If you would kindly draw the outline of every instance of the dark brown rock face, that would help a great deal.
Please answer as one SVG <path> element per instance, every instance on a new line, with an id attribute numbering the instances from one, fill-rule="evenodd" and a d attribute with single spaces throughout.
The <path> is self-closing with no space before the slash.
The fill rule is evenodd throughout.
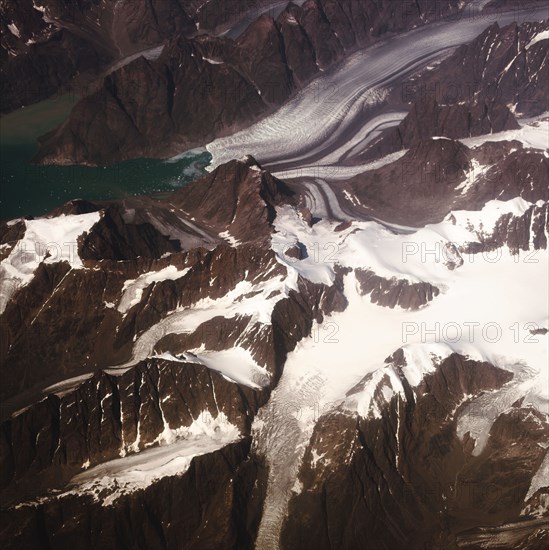
<path id="1" fill-rule="evenodd" d="M 83 469 L 83 463 L 90 467 L 158 445 L 166 424 L 174 430 L 190 426 L 194 421 L 209 413 L 215 419 L 220 413 L 244 435 L 249 433 L 253 417 L 266 398 L 266 393 L 238 386 L 203 365 L 156 360 L 151 360 L 139 364 L 118 376 L 114 376 L 99 372 L 74 390 L 50 396 L 11 419 L 4 422 L 1 427 L 2 491 L 4 505 L 11 501 L 19 502 L 45 490 L 61 486 Z"/>
<path id="2" fill-rule="evenodd" d="M 123 496 L 107 507 L 102 507 L 89 496 L 83 497 L 72 496 L 48 501 L 42 504 L 2 512 L 2 524 L 6 526 L 0 535 L 4 548 L 66 548 L 72 546 L 90 549 L 102 547 L 120 549 L 131 547 L 140 549 L 161 548 L 193 548 L 197 549 L 226 548 L 252 549 L 259 520 L 258 512 L 263 498 L 261 480 L 263 467 L 249 456 L 250 440 L 245 439 L 220 450 L 194 458 L 186 475 L 163 478 L 146 490 Z M 197 506 L 188 506 L 191 501 Z"/>
<path id="3" fill-rule="evenodd" d="M 41 502 L 14 508 L 9 505 L 66 484 L 67 480 L 84 469 L 117 458 L 122 452 L 129 456 L 159 443 L 166 428 L 175 429 L 188 426 L 202 414 L 224 415 L 245 437 L 249 432 L 254 415 L 267 398 L 269 390 L 252 390 L 229 381 L 221 375 L 201 365 L 151 358 L 118 375 L 96 372 L 91 379 L 60 390 L 60 395 L 51 395 L 3 423 L 0 430 L 0 458 L 2 462 L 2 518 L 7 527 L 0 534 L 6 545 L 65 545 L 86 536 L 114 547 L 124 547 L 136 540 L 154 547 L 159 536 L 160 546 L 179 546 L 185 541 L 197 548 L 252 548 L 261 512 L 265 472 L 261 464 L 248 456 L 249 440 L 241 442 L 193 459 L 190 469 L 182 476 L 165 477 L 144 489 L 118 498 L 106 508 L 88 496 L 54 496 Z M 336 285 L 330 288 L 299 279 L 298 288 L 274 306 L 271 326 L 249 330 L 249 319 L 213 319 L 192 334 L 167 336 L 157 347 L 160 353 L 166 343 L 170 351 L 184 350 L 204 342 L 208 349 L 225 349 L 234 345 L 237 337 L 240 345 L 250 349 L 256 359 L 274 370 L 272 384 L 278 380 L 288 352 L 292 351 L 300 339 L 310 334 L 313 320 L 345 306 L 342 291 L 342 273 L 338 273 Z M 210 252 L 200 250 L 181 259 L 179 267 L 203 261 L 184 281 L 165 281 L 154 284 L 144 292 L 146 299 L 129 311 L 124 325 L 108 332 L 131 335 L 137 333 L 181 300 L 190 304 L 198 295 L 222 296 L 240 276 L 237 271 L 242 268 L 244 277 L 273 276 L 273 269 L 258 260 L 258 249 L 248 249 L 244 243 L 236 249 L 223 245 Z M 96 264 L 107 271 L 118 264 L 123 273 L 112 275 L 113 281 L 102 278 L 104 300 L 110 299 L 111 291 L 137 269 L 157 269 L 181 256 L 174 253 L 167 259 L 117 263 L 102 259 Z M 204 281 L 192 277 L 219 277 L 221 286 L 211 287 Z M 27 303 L 32 313 L 33 295 L 19 294 L 19 304 Z M 60 303 L 65 302 L 59 278 L 47 283 L 60 291 Z M 84 334 L 73 327 L 80 346 L 86 354 Z M 52 314 L 59 314 L 59 304 L 51 302 Z M 221 267 L 231 257 L 231 267 Z M 86 310 L 97 309 L 88 301 Z M 109 494 L 106 489 L 101 491 L 101 499 Z M 19 310 L 23 320 L 27 312 Z M 208 531 L 213 522 L 216 530 Z"/>
<path id="4" fill-rule="evenodd" d="M 101 210 L 101 206 L 84 199 L 74 199 L 70 201 L 53 210 L 49 215 L 53 217 L 64 215 L 76 215 L 94 212 Z"/>
<path id="5" fill-rule="evenodd" d="M 480 181 L 478 193 L 483 194 L 491 199 L 510 200 L 519 196 L 530 202 L 549 201 L 549 188 L 546 184 L 549 180 L 549 160 L 543 151 L 518 148 L 506 156 L 502 161 L 497 163 L 488 170 L 484 178 Z"/>
<path id="6" fill-rule="evenodd" d="M 462 102 L 471 103 L 479 101 L 479 105 L 486 105 L 494 109 L 500 109 L 504 106 L 512 107 L 517 113 L 530 116 L 536 116 L 546 111 L 549 98 L 545 75 L 549 61 L 546 44 L 541 41 L 530 45 L 531 39 L 549 27 L 549 22 L 511 24 L 502 28 L 494 24 L 472 42 L 457 49 L 454 54 L 442 62 L 439 67 L 419 80 L 415 86 L 410 86 L 408 97 L 411 100 L 428 96 L 437 98 L 440 104 L 454 104 Z"/>
<path id="7" fill-rule="evenodd" d="M 302 9 L 290 4 L 283 14 L 278 19 L 280 31 L 284 45 L 284 54 L 288 65 L 291 69 L 294 82 L 297 87 L 302 87 L 308 83 L 318 72 L 315 50 L 310 38 L 303 25 L 298 22 L 302 14 Z"/>
<path id="8" fill-rule="evenodd" d="M 141 257 L 157 259 L 167 253 L 179 252 L 181 248 L 180 243 L 161 234 L 150 224 L 146 223 L 137 225 L 124 223 L 120 209 L 115 206 L 103 211 L 100 221 L 92 227 L 90 231 L 81 237 L 78 247 L 79 256 L 84 260 L 99 260 L 104 259 L 121 261 L 135 259 Z"/>
<path id="9" fill-rule="evenodd" d="M 519 197 L 533 204 L 532 211 L 545 210 L 545 205 L 536 206 L 535 202 L 548 200 L 549 160 L 542 151 L 526 148 L 519 141 L 503 142 L 487 142 L 471 150 L 460 142 L 442 138 L 420 141 L 397 160 L 380 168 L 358 175 L 348 181 L 349 189 L 362 204 L 366 213 L 391 222 L 418 227 L 426 224 L 440 222 L 451 210 L 480 210 L 490 200 L 508 201 Z M 533 229 L 538 243 L 544 242 L 543 229 L 545 222 L 538 211 Z M 502 242 L 501 237 L 497 237 L 496 242 Z M 523 238 L 524 246 L 529 247 Z"/>
<path id="10" fill-rule="evenodd" d="M 214 134 L 236 128 L 242 119 L 253 120 L 266 108 L 255 86 L 236 68 L 229 63 L 213 64 L 203 58 L 202 45 L 181 36 L 168 46 L 157 63 L 140 58 L 107 77 L 101 90 L 81 101 L 74 109 L 69 120 L 57 132 L 45 138 L 40 155 L 41 162 L 103 164 L 141 156 L 168 156 L 205 142 Z M 92 147 L 87 154 L 71 137 L 72 132 L 78 133 Z"/>
<path id="11" fill-rule="evenodd" d="M 73 270 L 65 263 L 39 266 L 32 281 L 17 293 L 7 307 L 3 315 L 6 324 L 0 365 L 3 381 L 1 390 L 4 398 L 12 397 L 41 383 L 54 383 L 59 380 L 124 362 L 130 359 L 133 338 L 137 337 L 176 308 L 188 307 L 204 298 L 218 299 L 243 280 L 256 283 L 280 275 L 282 268 L 275 260 L 272 251 L 252 246 L 242 246 L 237 249 L 224 245 L 209 252 L 204 250 L 181 256 L 175 254 L 160 262 L 142 259 L 131 262 L 102 262 L 93 265 L 100 269 Z M 147 285 L 139 302 L 123 315 L 115 307 L 120 298 L 124 282 L 150 270 L 158 270 L 172 265 L 180 270 L 187 269 L 178 279 L 161 281 Z M 262 351 L 270 357 L 273 353 L 272 349 Z M 56 364 L 56 369 L 52 372 L 50 364 Z M 209 284 L 215 277 L 216 285 Z M 47 301 L 48 307 L 42 307 Z"/>
<path id="12" fill-rule="evenodd" d="M 5 0 L 0 8 L 0 23 L 2 30 L 2 48 L 0 52 L 2 63 L 1 110 L 6 112 L 44 99 L 75 84 L 74 78 L 83 81 L 75 86 L 85 85 L 112 62 L 157 44 L 179 32 L 190 32 L 192 25 L 186 4 L 177 0 L 154 0 L 147 2 L 92 0 L 76 0 L 69 3 L 58 0 L 45 0 L 39 3 L 28 0 Z"/>
<path id="13" fill-rule="evenodd" d="M 388 279 L 378 276 L 373 271 L 356 269 L 355 274 L 360 286 L 360 291 L 362 295 L 370 294 L 371 301 L 382 306 L 392 308 L 398 306 L 404 309 L 416 310 L 424 306 L 435 298 L 439 293 L 439 289 L 428 283 L 411 283 L 406 280 L 394 278 Z"/>
<path id="14" fill-rule="evenodd" d="M 43 0 L 39 4 L 30 0 L 6 0 L 0 7 L 0 25 L 2 32 L 0 55 L 2 61 L 1 112 L 8 112 L 44 99 L 58 92 L 64 92 L 70 89 L 86 93 L 88 89 L 96 87 L 95 81 L 114 62 L 151 47 L 158 46 L 182 33 L 186 35 L 196 34 L 198 25 L 201 32 L 213 32 L 226 29 L 263 4 L 266 0 L 211 0 L 205 3 L 194 0 L 155 0 L 145 1 L 123 0 L 115 2 L 108 0 L 75 0 L 69 3 L 58 0 Z"/>
<path id="15" fill-rule="evenodd" d="M 93 548 L 99 542 L 112 548 L 145 547 L 252 548 L 261 514 L 266 472 L 260 461 L 249 456 L 249 432 L 254 415 L 268 397 L 269 389 L 279 379 L 286 357 L 300 339 L 310 334 L 313 321 L 346 306 L 342 291 L 342 273 L 338 272 L 336 284 L 330 288 L 299 279 L 298 288 L 275 305 L 269 326 L 250 325 L 250 318 L 231 319 L 214 318 L 198 327 L 192 334 L 171 334 L 159 342 L 156 351 L 182 352 L 205 344 L 209 351 L 242 345 L 273 374 L 264 390 L 254 390 L 234 383 L 203 365 L 157 359 L 146 360 L 117 375 L 98 371 L 96 364 L 91 378 L 60 389 L 58 395 L 49 395 L 0 425 L 0 447 L 3 525 L 0 538 L 5 547 L 64 547 L 85 537 Z M 122 358 L 128 350 L 128 342 L 175 307 L 192 304 L 200 297 L 220 297 L 245 278 L 257 284 L 263 278 L 284 275 L 271 250 L 253 245 L 253 241 L 234 248 L 224 244 L 210 251 L 201 249 L 157 259 L 144 256 L 121 262 L 102 258 L 111 246 L 99 250 L 98 258 L 85 260 L 90 269 L 69 273 L 69 265 L 41 266 L 32 283 L 17 294 L 5 314 L 12 331 L 6 349 L 12 366 L 19 356 L 33 364 L 20 382 L 28 388 L 45 377 L 43 368 L 56 362 L 58 375 L 69 376 L 97 361 L 100 355 L 89 350 L 99 341 L 105 361 L 116 362 L 112 338 L 117 339 Z M 99 500 L 86 495 L 52 495 L 45 500 L 14 508 L 13 504 L 64 486 L 75 475 L 125 454 L 129 458 L 161 443 L 165 429 L 182 429 L 207 412 L 214 418 L 222 413 L 241 433 L 242 441 L 194 458 L 186 474 L 164 477 L 145 488 L 119 497 L 105 508 L 102 501 L 113 487 L 100 489 Z M 120 295 L 122 281 L 166 267 L 190 268 L 180 279 L 160 281 L 144 288 L 142 300 L 127 312 L 123 320 L 113 306 L 100 305 Z M 65 335 L 47 336 L 45 314 Z M 86 301 L 78 306 L 78 287 L 90 290 Z M 63 211 L 93 208 L 88 204 L 67 204 Z M 12 379 L 6 391 L 23 387 L 6 371 Z M 26 321 L 32 316 L 36 328 L 30 331 Z M 120 207 L 112 209 L 123 221 L 124 216 Z M 49 304 L 43 313 L 38 310 L 45 299 Z M 42 357 L 41 364 L 30 358 L 34 353 Z M 58 321 L 65 316 L 72 329 Z M 59 347 L 50 345 L 56 338 L 63 342 Z M 34 338 L 32 349 L 23 342 Z M 74 335 L 74 343 L 68 342 L 66 334 Z M 76 312 L 77 322 L 68 313 Z"/>
<path id="16" fill-rule="evenodd" d="M 307 257 L 306 247 L 300 243 L 287 249 L 284 254 L 289 257 L 297 260 L 301 260 Z"/>
<path id="17" fill-rule="evenodd" d="M 140 58 L 109 75 L 100 90 L 80 102 L 73 111 L 69 120 L 56 131 L 44 138 L 37 160 L 43 163 L 107 164 L 141 156 L 164 158 L 244 127 L 283 103 L 321 70 L 333 65 L 354 49 L 370 44 L 385 34 L 398 32 L 457 10 L 458 0 L 403 2 L 392 0 L 310 0 L 301 7 L 291 5 L 276 21 L 266 16 L 260 17 L 235 41 L 204 36 L 189 39 L 181 35 L 172 39 L 159 59 L 153 62 Z"/>
<path id="18" fill-rule="evenodd" d="M 271 233 L 270 223 L 275 219 L 275 206 L 284 203 L 292 202 L 292 193 L 284 182 L 275 178 L 261 168 L 252 157 L 248 157 L 242 161 L 232 161 L 220 167 L 211 175 L 198 180 L 173 195 L 172 202 L 187 212 L 197 212 L 204 224 L 217 232 L 228 231 L 231 236 L 240 241 L 248 241 L 252 238 L 259 238 Z"/>
<path id="19" fill-rule="evenodd" d="M 502 246 L 508 246 L 512 254 L 518 254 L 522 251 L 530 251 L 531 258 L 534 262 L 537 251 L 547 249 L 547 235 L 549 231 L 549 205 L 546 203 L 540 206 L 532 205 L 521 217 L 510 214 L 503 215 L 497 222 L 493 232 L 489 235 L 480 238 L 480 243 L 469 245 L 467 252 L 475 253 L 494 250 Z"/>
<path id="20" fill-rule="evenodd" d="M 361 174 L 349 180 L 349 186 L 360 202 L 382 219 L 407 225 L 418 226 L 435 221 L 440 221 L 450 210 L 451 198 L 457 194 L 456 189 L 464 181 L 471 166 L 472 156 L 470 150 L 459 142 L 447 139 L 425 140 L 411 149 L 400 159 L 384 167 Z"/>
<path id="21" fill-rule="evenodd" d="M 388 132 L 379 142 L 375 144 L 365 153 L 364 158 L 378 158 L 403 149 L 408 149 L 417 146 L 419 142 L 434 137 L 446 137 L 452 139 L 459 139 L 519 128 L 517 121 L 507 106 L 488 103 L 483 104 L 477 103 L 470 104 L 440 105 L 433 97 L 421 98 L 413 104 L 410 112 L 398 127 Z"/>
<path id="22" fill-rule="evenodd" d="M 335 412 L 320 418 L 304 457 L 299 477 L 304 489 L 291 499 L 289 512 L 282 534 L 282 548 L 364 548 L 365 542 L 372 549 L 401 548 L 455 548 L 457 533 L 473 526 L 488 526 L 518 519 L 531 478 L 545 454 L 536 444 L 547 435 L 548 425 L 537 411 L 517 408 L 501 415 L 492 428 L 489 443 L 479 456 L 473 456 L 465 441 L 460 441 L 455 434 L 455 409 L 462 401 L 464 394 L 477 395 L 484 390 L 499 387 L 510 379 L 510 374 L 483 363 L 475 363 L 454 355 L 441 363 L 434 374 L 428 375 L 416 391 L 409 387 L 403 377 L 404 393 L 392 398 L 381 418 L 361 418 L 348 411 Z M 515 439 L 515 430 L 520 430 L 520 440 Z M 353 391 L 363 391 L 362 385 Z"/>
<path id="23" fill-rule="evenodd" d="M 62 379 L 125 362 L 130 359 L 132 342 L 174 310 L 190 307 L 201 299 L 219 299 L 240 283 L 256 284 L 285 275 L 285 268 L 277 262 L 268 242 L 276 205 L 294 200 L 286 185 L 261 169 L 252 158 L 242 161 L 234 161 L 218 169 L 209 176 L 173 194 L 169 202 L 161 203 L 137 199 L 102 207 L 99 221 L 78 240 L 78 252 L 88 269 L 71 269 L 67 263 L 40 264 L 30 282 L 13 295 L 3 315 L 5 323 L 0 360 L 3 383 L 0 391 L 5 399 L 32 390 L 37 385 L 50 385 Z M 157 272 L 167 268 L 181 272 L 178 277 L 146 283 L 137 302 L 123 312 L 117 310 L 127 281 L 134 281 L 144 274 Z M 274 374 L 283 365 L 274 359 L 278 352 L 270 330 L 256 340 L 252 332 L 245 339 L 248 350 Z M 84 201 L 73 201 L 58 209 L 56 213 L 77 215 L 81 212 L 98 210 L 100 206 Z M 25 227 L 23 221 L 12 225 L 2 224 L 2 240 L 9 243 L 22 237 Z M 235 339 L 253 328 L 246 323 L 232 341 L 225 333 L 220 349 L 234 345 Z M 230 246 L 217 234 L 225 230 L 232 238 L 242 241 L 238 247 Z M 213 333 L 193 347 L 216 342 Z"/>
<path id="24" fill-rule="evenodd" d="M 67 92 L 69 84 L 80 72 L 95 72 L 100 67 L 105 67 L 112 60 L 112 56 L 107 52 L 95 50 L 89 43 L 77 36 L 71 35 L 67 30 L 61 30 L 52 35 L 51 39 L 42 44 L 38 43 L 28 46 L 29 53 L 13 56 L 4 49 L 0 50 L 1 69 L 0 102 L 0 111 L 5 114 L 21 107 L 41 101 L 59 92 Z M 2 33 L 4 37 L 4 27 Z"/>
<path id="25" fill-rule="evenodd" d="M 0 244 L 5 245 L 0 252 L 0 261 L 7 257 L 19 240 L 23 238 L 25 233 L 26 228 L 23 221 L 18 221 L 10 225 L 6 222 L 0 222 Z"/>

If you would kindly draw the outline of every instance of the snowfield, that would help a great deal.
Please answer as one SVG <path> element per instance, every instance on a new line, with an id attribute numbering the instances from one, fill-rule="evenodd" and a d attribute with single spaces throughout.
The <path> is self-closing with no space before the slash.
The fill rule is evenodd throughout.
<path id="1" fill-rule="evenodd" d="M 522 143 L 524 147 L 543 151 L 547 153 L 549 146 L 548 136 L 549 134 L 549 111 L 535 118 L 526 118 L 518 120 L 521 128 L 517 130 L 510 130 L 477 137 L 463 139 L 459 140 L 468 147 L 473 148 L 481 145 L 487 142 L 511 141 L 516 140 Z"/>
<path id="2" fill-rule="evenodd" d="M 385 225 L 376 221 L 355 221 L 344 230 L 334 231 L 339 222 L 322 219 L 310 228 L 292 206 L 278 207 L 271 247 L 288 274 L 257 284 L 244 280 L 220 299 L 202 299 L 191 307 L 175 310 L 136 339 L 131 362 L 107 371 L 119 374 L 140 360 L 152 357 L 203 364 L 233 382 L 257 389 L 270 381 L 264 366 L 257 364 L 247 349 L 238 344 L 232 349 L 214 352 L 203 347 L 179 355 L 155 354 L 155 345 L 164 335 L 193 332 L 201 323 L 219 316 L 231 319 L 250 314 L 253 321 L 269 325 L 273 306 L 297 286 L 298 276 L 316 283 L 333 284 L 337 266 L 370 270 L 387 279 L 405 279 L 411 283 L 428 282 L 440 289 L 440 294 L 418 311 L 391 309 L 372 303 L 369 295 L 361 296 L 354 271 L 344 276 L 344 291 L 349 307 L 314 325 L 311 336 L 301 341 L 289 356 L 281 380 L 254 421 L 252 433 L 259 452 L 265 455 L 270 469 L 264 517 L 260 526 L 258 544 L 272 544 L 278 537 L 290 494 L 297 486 L 297 472 L 315 424 L 321 414 L 341 405 L 351 414 L 380 416 L 380 404 L 373 400 L 373 390 L 383 374 L 389 373 L 392 384 L 383 391 L 386 402 L 402 391 L 402 382 L 384 361 L 401 347 L 407 360 L 404 374 L 413 388 L 445 358 L 455 352 L 478 361 L 486 361 L 515 373 L 512 382 L 485 396 L 472 396 L 458 419 L 458 436 L 469 432 L 476 439 L 475 455 L 483 450 L 496 415 L 473 415 L 473 408 L 492 406 L 501 413 L 520 397 L 548 415 L 548 336 L 531 332 L 549 326 L 547 307 L 549 267 L 546 251 L 529 251 L 514 255 L 505 247 L 485 254 L 463 254 L 463 265 L 450 270 L 448 246 L 479 242 L 490 235 L 497 221 L 505 214 L 520 216 L 533 205 L 520 197 L 509 201 L 490 201 L 480 211 L 454 211 L 441 222 L 418 228 Z M 182 471 L 197 452 L 211 452 L 210 444 L 201 440 L 190 446 L 180 441 L 180 431 L 168 430 L 158 442 L 172 444 L 163 450 L 146 451 L 111 465 L 103 483 L 109 484 L 114 475 L 125 492 L 143 486 L 162 476 Z M 119 310 L 135 302 L 145 286 L 157 280 L 182 276 L 172 267 L 158 273 L 149 273 L 126 283 Z M 77 481 L 80 490 L 95 491 L 102 470 L 91 471 Z M 306 257 L 298 261 L 284 253 L 298 244 L 306 250 Z M 346 395 L 368 373 L 374 373 L 371 381 L 361 391 Z"/>
<path id="3" fill-rule="evenodd" d="M 402 228 L 397 232 L 375 222 L 355 222 L 347 231 L 334 232 L 335 223 L 322 220 L 310 228 L 288 207 L 280 208 L 275 223 L 277 231 L 273 237 L 273 247 L 277 252 L 299 241 L 306 246 L 310 257 L 298 262 L 285 260 L 287 267 L 312 281 L 329 283 L 334 277 L 333 265 L 367 268 L 384 277 L 429 282 L 440 288 L 441 294 L 419 311 L 386 308 L 372 303 L 369 296 L 360 296 L 354 272 L 344 278 L 344 292 L 349 304 L 346 310 L 326 318 L 322 324 L 314 326 L 311 336 L 301 341 L 288 358 L 282 377 L 269 402 L 256 418 L 253 431 L 260 452 L 265 454 L 269 467 L 269 480 L 265 508 L 258 537 L 258 547 L 267 547 L 277 542 L 290 494 L 298 485 L 297 472 L 314 426 L 320 415 L 340 405 L 362 416 L 379 416 L 378 404 L 373 401 L 373 391 L 382 375 L 392 372 L 385 367 L 385 360 L 403 346 L 406 362 L 404 373 L 413 388 L 444 359 L 455 352 L 478 361 L 486 361 L 514 373 L 514 379 L 498 391 L 477 399 L 462 413 L 458 423 L 458 436 L 469 432 L 477 441 L 474 454 L 480 454 L 489 436 L 489 430 L 498 415 L 478 414 L 489 406 L 500 414 L 521 396 L 540 411 L 549 414 L 548 335 L 532 335 L 531 330 L 549 327 L 547 307 L 549 268 L 547 252 L 543 250 L 512 255 L 506 247 L 488 254 L 466 255 L 462 266 L 450 271 L 446 264 L 445 244 L 461 245 L 478 241 L 479 234 L 489 235 L 497 220 L 504 214 L 522 215 L 531 204 L 519 198 L 507 202 L 491 201 L 479 212 L 456 211 L 443 222 L 420 229 Z M 392 385 L 384 394 L 386 401 L 402 391 L 402 383 L 393 371 Z M 346 397 L 347 392 L 369 373 L 374 373 L 371 381 L 362 391 Z M 297 450 L 289 457 L 286 449 Z"/>
<path id="4" fill-rule="evenodd" d="M 9 256 L 0 263 L 0 313 L 3 313 L 10 298 L 18 288 L 27 284 L 31 281 L 38 266 L 42 263 L 68 262 L 73 269 L 82 268 L 82 261 L 78 254 L 78 237 L 87 232 L 99 221 L 101 216 L 100 211 L 86 214 L 78 215 L 65 215 L 54 218 L 42 218 L 31 220 L 24 220 L 26 228 L 25 235 L 13 248 Z"/>

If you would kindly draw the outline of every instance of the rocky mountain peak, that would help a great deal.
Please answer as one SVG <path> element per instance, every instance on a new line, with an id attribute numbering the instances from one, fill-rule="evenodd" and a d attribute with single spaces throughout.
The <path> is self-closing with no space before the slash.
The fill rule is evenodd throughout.
<path id="1" fill-rule="evenodd" d="M 202 221 L 207 226 L 220 233 L 226 231 L 235 239 L 239 241 L 250 240 L 250 228 L 253 228 L 254 237 L 264 237 L 271 232 L 270 225 L 275 215 L 274 207 L 280 204 L 293 202 L 293 194 L 286 184 L 263 169 L 252 156 L 247 156 L 242 159 L 232 161 L 219 167 L 213 172 L 177 192 L 173 195 L 172 202 L 189 214 Z"/>
<path id="2" fill-rule="evenodd" d="M 349 183 L 353 191 L 362 203 L 389 221 L 417 226 L 441 219 L 446 215 L 450 198 L 456 195 L 456 190 L 466 179 L 471 166 L 472 155 L 468 147 L 456 140 L 445 138 L 434 138 L 420 141 L 395 162 L 352 178 Z"/>
<path id="3" fill-rule="evenodd" d="M 515 22 L 502 27 L 497 22 L 490 26 L 473 41 L 456 49 L 454 53 L 440 64 L 437 69 L 426 75 L 418 83 L 418 90 L 433 90 L 448 103 L 475 102 L 479 101 L 494 105 L 508 106 L 513 113 L 531 116 L 537 116 L 547 110 L 548 89 L 544 75 L 547 71 L 548 60 L 546 44 L 540 38 L 549 28 L 549 21 L 527 22 L 519 25 Z"/>

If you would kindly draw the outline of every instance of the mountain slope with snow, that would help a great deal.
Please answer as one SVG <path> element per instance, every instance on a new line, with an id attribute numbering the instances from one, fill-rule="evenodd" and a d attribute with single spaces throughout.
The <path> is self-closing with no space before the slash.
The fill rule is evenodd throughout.
<path id="1" fill-rule="evenodd" d="M 237 133 L 210 146 L 216 157 L 210 174 L 162 199 L 135 196 L 111 204 L 73 200 L 44 218 L 15 220 L 0 224 L 0 264 L 2 305 L 0 470 L 1 540 L 5 548 L 192 548 L 281 549 L 441 548 L 544 548 L 549 541 L 549 489 L 546 478 L 549 443 L 549 222 L 547 112 L 521 117 L 526 81 L 512 102 L 485 109 L 475 97 L 463 106 L 436 102 L 408 104 L 395 114 L 383 112 L 407 70 L 421 79 L 446 74 L 448 60 L 466 59 L 480 39 L 484 53 L 478 86 L 482 97 L 517 43 L 517 68 L 527 81 L 541 62 L 546 22 L 490 28 L 470 45 L 437 59 L 446 21 L 434 24 L 435 42 L 429 42 L 429 25 L 410 32 L 425 39 L 409 54 L 411 67 L 389 67 L 385 75 L 352 59 L 339 68 L 344 88 L 334 112 L 301 95 L 245 134 Z M 295 149 L 289 119 L 320 131 Z M 286 9 L 284 28 L 297 27 L 301 10 L 315 14 L 320 2 Z M 407 46 L 397 35 L 394 45 L 376 44 L 364 56 L 383 56 Z M 237 160 L 228 158 L 251 142 L 268 157 L 265 166 L 244 150 Z M 460 123 L 479 109 L 487 115 L 478 126 Z M 383 94 L 363 73 L 386 79 Z M 471 38 L 485 28 L 479 22 L 467 23 Z M 326 44 L 321 54 L 327 58 L 337 50 Z M 322 2 L 335 11 L 344 2 Z M 424 69 L 436 56 L 438 69 Z M 397 123 L 401 141 L 392 141 Z"/>

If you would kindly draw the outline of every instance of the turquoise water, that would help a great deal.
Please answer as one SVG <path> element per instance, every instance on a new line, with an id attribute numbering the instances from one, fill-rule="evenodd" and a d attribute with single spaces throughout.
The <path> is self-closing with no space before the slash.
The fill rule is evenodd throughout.
<path id="1" fill-rule="evenodd" d="M 40 216 L 73 198 L 93 200 L 118 199 L 133 195 L 149 194 L 170 191 L 183 186 L 204 174 L 212 156 L 205 150 L 191 151 L 174 161 L 163 161 L 151 159 L 132 160 L 108 167 L 56 166 L 37 166 L 30 162 L 37 150 L 37 138 L 52 129 L 65 120 L 77 99 L 72 96 L 61 96 L 14 112 L 0 118 L 0 217 L 5 220 L 26 215 Z"/>

